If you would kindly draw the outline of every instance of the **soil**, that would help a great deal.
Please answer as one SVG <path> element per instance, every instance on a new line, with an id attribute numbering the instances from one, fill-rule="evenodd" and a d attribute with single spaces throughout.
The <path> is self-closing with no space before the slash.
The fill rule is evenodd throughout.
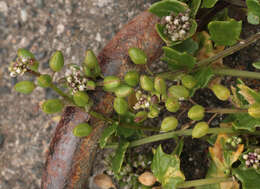
<path id="1" fill-rule="evenodd" d="M 37 59 L 41 62 L 40 71 L 48 74 L 48 60 L 52 52 L 57 49 L 62 50 L 65 56 L 66 64 L 73 63 L 79 64 L 83 61 L 85 49 L 92 49 L 97 53 L 105 44 L 122 26 L 125 23 L 150 5 L 155 0 L 134 0 L 130 1 L 120 0 L 60 0 L 56 1 L 46 0 L 1 0 L 0 5 L 0 97 L 0 189 L 23 189 L 21 188 L 35 189 L 40 188 L 40 181 L 46 153 L 52 135 L 59 119 L 59 115 L 49 116 L 42 113 L 39 108 L 39 102 L 46 98 L 51 98 L 56 97 L 54 93 L 47 89 L 36 89 L 32 95 L 28 96 L 19 94 L 14 91 L 13 86 L 23 78 L 14 79 L 10 79 L 8 72 L 8 68 L 9 62 L 13 61 L 16 55 L 16 50 L 21 47 L 29 49 L 35 54 Z M 206 174 L 208 146 L 205 142 L 197 140 L 193 140 L 187 136 L 182 157 L 182 168 L 188 180 L 201 178 Z M 231 67 L 237 67 L 254 71 L 252 63 L 260 58 L 260 40 L 246 48 L 224 59 L 224 64 Z M 219 101 L 208 89 L 204 89 L 197 92 L 193 99 L 197 103 L 208 106 L 214 106 L 227 105 Z M 245 24 L 241 38 L 245 38 L 257 32 L 260 32 L 260 27 Z M 173 140 L 162 141 L 165 151 L 170 153 L 174 146 Z M 93 170 L 93 175 L 104 168 L 99 163 L 103 156 L 99 156 Z M 259 87 L 260 84 L 251 80 L 247 80 L 250 87 Z M 212 126 L 216 126 L 222 118 L 220 115 L 211 122 Z M 150 151 L 151 147 L 157 146 L 159 143 L 143 147 L 143 152 Z M 232 78 L 226 76 L 224 84 L 228 85 L 232 82 Z M 210 119 L 209 114 L 205 119 Z"/>

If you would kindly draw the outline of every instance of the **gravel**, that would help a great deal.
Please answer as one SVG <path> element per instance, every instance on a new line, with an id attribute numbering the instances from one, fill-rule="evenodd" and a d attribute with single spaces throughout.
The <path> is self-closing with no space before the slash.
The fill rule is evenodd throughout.
<path id="1" fill-rule="evenodd" d="M 140 12 L 148 8 L 152 0 L 76 0 L 2 0 L 0 3 L 0 105 L 0 189 L 35 189 L 40 188 L 41 176 L 46 154 L 50 140 L 59 119 L 59 115 L 46 115 L 42 113 L 38 104 L 46 98 L 52 98 L 56 95 L 49 90 L 38 88 L 30 95 L 22 95 L 14 91 L 13 86 L 19 81 L 29 77 L 10 78 L 8 71 L 9 62 L 13 61 L 16 56 L 16 52 L 18 48 L 26 48 L 32 51 L 40 63 L 40 71 L 44 73 L 49 73 L 48 64 L 49 57 L 56 50 L 61 50 L 64 54 L 66 64 L 73 63 L 79 64 L 83 61 L 85 49 L 93 49 L 97 54 L 101 49 L 124 24 Z"/>

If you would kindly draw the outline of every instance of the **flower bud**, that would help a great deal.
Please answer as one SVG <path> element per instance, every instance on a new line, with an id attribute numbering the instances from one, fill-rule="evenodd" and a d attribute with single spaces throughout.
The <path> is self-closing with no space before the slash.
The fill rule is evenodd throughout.
<path id="1" fill-rule="evenodd" d="M 95 82 L 91 80 L 88 80 L 86 84 L 86 89 L 89 90 L 95 90 L 96 86 Z"/>
<path id="2" fill-rule="evenodd" d="M 94 78 L 94 74 L 92 73 L 91 69 L 84 65 L 83 68 L 84 73 L 86 77 L 90 78 Z"/>
<path id="3" fill-rule="evenodd" d="M 209 128 L 208 124 L 205 122 L 200 122 L 196 124 L 192 131 L 192 137 L 194 138 L 198 138 L 202 137 L 207 134 L 207 132 Z"/>
<path id="4" fill-rule="evenodd" d="M 129 86 L 134 87 L 139 83 L 139 73 L 136 71 L 130 71 L 126 73 L 124 77 L 124 80 Z"/>
<path id="5" fill-rule="evenodd" d="M 171 86 L 168 90 L 168 97 L 174 97 L 178 99 L 187 99 L 189 96 L 189 91 L 183 86 L 179 85 L 177 86 L 176 84 L 175 86 Z"/>
<path id="6" fill-rule="evenodd" d="M 202 119 L 203 119 L 205 111 L 204 107 L 199 105 L 195 105 L 191 107 L 188 112 L 188 117 L 192 120 L 198 121 Z"/>
<path id="7" fill-rule="evenodd" d="M 166 95 L 166 83 L 164 79 L 157 76 L 158 77 L 155 77 L 154 83 L 154 87 L 155 89 L 159 94 Z"/>
<path id="8" fill-rule="evenodd" d="M 260 103 L 254 103 L 256 104 L 252 104 L 248 109 L 248 114 L 253 117 L 257 119 L 260 118 Z"/>
<path id="9" fill-rule="evenodd" d="M 112 91 L 116 89 L 118 86 L 119 88 L 120 83 L 120 79 L 118 77 L 114 76 L 109 76 L 105 77 L 105 78 L 103 82 L 104 90 L 107 91 Z"/>
<path id="10" fill-rule="evenodd" d="M 39 63 L 38 61 L 34 60 L 33 63 L 28 65 L 28 67 L 31 71 L 32 70 L 36 72 L 38 71 Z"/>
<path id="11" fill-rule="evenodd" d="M 134 64 L 146 64 L 147 62 L 147 57 L 144 51 L 138 48 L 132 47 L 134 48 L 130 48 L 128 51 L 130 58 Z"/>
<path id="12" fill-rule="evenodd" d="M 82 107 L 86 106 L 87 105 L 89 101 L 89 97 L 85 92 L 79 91 L 77 92 L 73 95 L 73 99 L 76 105 Z"/>
<path id="13" fill-rule="evenodd" d="M 156 178 L 151 172 L 145 171 L 147 172 L 142 173 L 138 178 L 139 182 L 145 186 L 150 186 L 154 185 L 157 179 Z"/>
<path id="14" fill-rule="evenodd" d="M 154 89 L 153 82 L 151 78 L 145 75 L 141 75 L 140 80 L 140 84 L 142 88 L 143 89 L 147 91 L 153 91 Z"/>
<path id="15" fill-rule="evenodd" d="M 142 111 L 138 112 L 135 116 L 134 120 L 136 123 L 140 123 L 146 120 L 147 118 L 147 112 L 145 111 Z"/>
<path id="16" fill-rule="evenodd" d="M 21 81 L 17 83 L 14 87 L 14 89 L 18 92 L 25 94 L 30 94 L 35 88 L 35 84 L 33 82 L 29 81 Z"/>
<path id="17" fill-rule="evenodd" d="M 98 65 L 98 61 L 93 51 L 91 50 L 87 50 L 86 53 L 84 63 L 88 68 L 93 69 Z"/>
<path id="18" fill-rule="evenodd" d="M 42 75 L 37 78 L 37 84 L 41 87 L 46 88 L 50 86 L 52 81 L 52 79 L 50 75 L 46 74 Z"/>
<path id="19" fill-rule="evenodd" d="M 191 89 L 195 87 L 196 83 L 197 83 L 195 78 L 193 76 L 189 75 L 184 75 L 183 77 L 182 75 L 181 81 L 183 86 L 189 89 Z"/>
<path id="20" fill-rule="evenodd" d="M 34 55 L 29 51 L 23 48 L 19 48 L 21 49 L 18 49 L 17 53 L 19 58 L 23 59 L 22 60 L 22 61 L 25 60 L 35 59 Z"/>
<path id="21" fill-rule="evenodd" d="M 57 72 L 61 70 L 63 68 L 64 64 L 64 59 L 63 55 L 61 51 L 56 51 L 52 56 L 50 59 L 49 64 L 50 68 L 54 71 Z"/>
<path id="22" fill-rule="evenodd" d="M 160 130 L 164 132 L 166 132 L 176 129 L 176 128 L 178 125 L 178 120 L 173 116 L 167 116 L 169 117 L 165 117 L 162 122 L 161 124 L 161 128 Z"/>
<path id="23" fill-rule="evenodd" d="M 63 107 L 63 102 L 62 104 L 61 100 L 57 99 L 50 99 L 48 100 L 47 100 L 43 103 L 41 107 L 43 112 L 48 113 L 46 114 L 51 114 L 56 113 L 62 111 Z"/>
<path id="24" fill-rule="evenodd" d="M 177 99 L 173 97 L 169 98 L 168 97 L 165 103 L 166 109 L 170 112 L 176 112 L 178 111 L 180 107 L 180 103 L 179 103 L 178 99 Z"/>
<path id="25" fill-rule="evenodd" d="M 85 123 L 82 123 L 78 124 L 78 125 L 74 127 L 73 132 L 74 136 L 81 137 L 85 137 L 89 135 L 91 133 L 92 129 L 92 128 L 89 124 Z"/>
<path id="26" fill-rule="evenodd" d="M 151 105 L 149 108 L 150 112 L 149 110 L 148 117 L 154 119 L 152 118 L 158 117 L 158 116 L 160 112 L 159 108 L 157 106 Z"/>
<path id="27" fill-rule="evenodd" d="M 128 104 L 126 100 L 122 98 L 118 97 L 114 99 L 114 109 L 119 115 L 123 115 L 127 113 L 128 111 Z"/>
<path id="28" fill-rule="evenodd" d="M 117 97 L 121 97 L 123 98 L 128 96 L 134 92 L 133 88 L 130 87 L 130 86 L 123 84 L 124 85 L 120 85 L 116 90 L 115 88 L 115 94 Z"/>
<path id="29" fill-rule="evenodd" d="M 224 86 L 219 84 L 216 84 L 211 87 L 211 88 L 213 92 L 216 96 L 218 99 L 223 101 L 228 100 L 229 96 L 230 98 L 230 93 L 229 89 Z"/>

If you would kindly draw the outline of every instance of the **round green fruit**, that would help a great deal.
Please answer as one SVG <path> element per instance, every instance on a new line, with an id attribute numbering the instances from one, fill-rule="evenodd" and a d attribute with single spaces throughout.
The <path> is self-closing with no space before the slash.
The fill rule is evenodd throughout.
<path id="1" fill-rule="evenodd" d="M 218 99 L 223 101 L 228 100 L 228 99 L 230 96 L 230 92 L 228 88 L 224 86 L 219 84 L 216 84 L 211 87 L 211 88 L 213 92 L 216 96 Z"/>
<path id="2" fill-rule="evenodd" d="M 33 82 L 29 81 L 21 81 L 17 83 L 14 87 L 14 89 L 18 92 L 25 94 L 30 94 L 35 88 L 35 84 Z"/>
<path id="3" fill-rule="evenodd" d="M 56 113 L 62 111 L 63 107 L 63 102 L 62 104 L 61 100 L 57 99 L 50 99 L 48 100 L 47 100 L 43 103 L 41 107 L 43 112 L 48 113 L 46 114 L 51 114 Z"/>
<path id="4" fill-rule="evenodd" d="M 130 87 L 130 86 L 123 84 L 124 85 L 120 85 L 116 90 L 115 88 L 115 95 L 118 97 L 122 97 L 122 98 L 126 97 L 130 95 L 134 92 L 133 88 Z"/>
<path id="5" fill-rule="evenodd" d="M 170 117 L 165 117 L 162 122 L 161 124 L 161 128 L 160 130 L 164 132 L 172 131 L 172 130 L 176 129 L 176 128 L 178 125 L 178 120 L 173 116 L 168 116 Z"/>
<path id="6" fill-rule="evenodd" d="M 50 59 L 49 64 L 50 68 L 54 71 L 57 72 L 61 70 L 63 68 L 64 64 L 64 59 L 63 55 L 61 51 L 56 51 L 52 56 Z"/>
<path id="7" fill-rule="evenodd" d="M 98 61 L 93 51 L 91 50 L 87 50 L 86 53 L 84 63 L 88 68 L 93 69 L 98 65 Z"/>
<path id="8" fill-rule="evenodd" d="M 35 59 L 34 55 L 29 51 L 23 48 L 19 48 L 21 49 L 18 49 L 17 53 L 19 58 L 23 59 L 22 60 L 22 61 L 25 60 L 26 61 L 31 59 Z"/>
<path id="9" fill-rule="evenodd" d="M 188 88 L 187 90 L 184 86 L 178 85 L 174 85 L 176 86 L 171 86 L 168 90 L 168 97 L 173 97 L 179 99 L 187 99 L 189 97 L 189 93 Z"/>
<path id="10" fill-rule="evenodd" d="M 192 131 L 192 137 L 195 138 L 200 138 L 206 135 L 208 131 L 209 127 L 207 123 L 205 122 L 201 122 L 197 123 L 194 127 Z"/>
<path id="11" fill-rule="evenodd" d="M 114 76 L 109 76 L 105 77 L 105 78 L 103 82 L 104 90 L 107 91 L 114 91 L 118 86 L 119 88 L 120 83 L 120 79 L 118 77 Z"/>
<path id="12" fill-rule="evenodd" d="M 128 51 L 130 58 L 134 64 L 146 64 L 147 62 L 147 57 L 144 51 L 138 48 L 132 47 L 134 48 L 130 48 Z"/>
<path id="13" fill-rule="evenodd" d="M 76 105 L 82 107 L 86 106 L 87 105 L 89 101 L 89 97 L 85 92 L 79 91 L 77 92 L 73 95 L 73 99 Z"/>
<path id="14" fill-rule="evenodd" d="M 37 84 L 41 87 L 46 88 L 50 86 L 52 82 L 52 79 L 50 75 L 46 74 L 42 75 L 37 78 Z"/>
<path id="15" fill-rule="evenodd" d="M 182 85 L 189 89 L 191 89 L 195 87 L 196 83 L 197 83 L 195 78 L 193 76 L 189 75 L 184 75 L 183 77 L 182 75 L 181 82 L 182 80 Z"/>
<path id="16" fill-rule="evenodd" d="M 124 81 L 130 86 L 133 87 L 137 86 L 139 82 L 139 77 L 140 77 L 138 72 L 136 71 L 130 71 L 126 73 L 124 77 Z"/>
<path id="17" fill-rule="evenodd" d="M 252 104 L 248 109 L 248 114 L 253 117 L 257 119 L 259 119 L 260 117 L 260 103 L 254 103 L 256 104 Z"/>
<path id="18" fill-rule="evenodd" d="M 188 117 L 192 120 L 198 121 L 203 119 L 205 112 L 205 110 L 203 106 L 197 105 L 195 105 L 191 107 L 188 112 Z"/>
<path id="19" fill-rule="evenodd" d="M 151 78 L 146 75 L 141 75 L 140 80 L 140 84 L 142 89 L 144 89 L 146 91 L 152 91 L 154 90 L 154 86 L 153 81 Z"/>
<path id="20" fill-rule="evenodd" d="M 180 104 L 177 98 L 171 97 L 173 98 L 167 98 L 166 102 L 165 103 L 166 109 L 170 112 L 177 112 L 179 110 L 180 106 Z"/>
<path id="21" fill-rule="evenodd" d="M 85 137 L 89 135 L 92 131 L 92 128 L 89 124 L 85 123 L 82 123 L 78 124 L 75 128 L 74 126 L 73 132 L 74 136 L 81 137 Z"/>
<path id="22" fill-rule="evenodd" d="M 114 99 L 114 109 L 119 115 L 123 115 L 127 113 L 128 111 L 128 104 L 126 100 L 122 98 L 118 97 Z"/>

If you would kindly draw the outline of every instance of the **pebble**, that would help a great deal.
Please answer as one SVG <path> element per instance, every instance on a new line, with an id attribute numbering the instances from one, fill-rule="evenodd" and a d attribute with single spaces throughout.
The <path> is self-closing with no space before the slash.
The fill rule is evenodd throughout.
<path id="1" fill-rule="evenodd" d="M 59 24 L 57 27 L 57 35 L 59 35 L 63 33 L 65 28 L 66 27 L 62 24 Z"/>
<path id="2" fill-rule="evenodd" d="M 1 1 L 0 2 L 0 12 L 2 12 L 6 17 L 8 13 L 8 7 L 6 3 L 7 2 Z"/>
<path id="3" fill-rule="evenodd" d="M 0 148 L 3 147 L 4 139 L 4 135 L 0 133 Z"/>
<path id="4" fill-rule="evenodd" d="M 25 22 L 27 21 L 27 11 L 24 9 L 22 9 L 20 13 L 21 19 L 24 23 Z"/>

